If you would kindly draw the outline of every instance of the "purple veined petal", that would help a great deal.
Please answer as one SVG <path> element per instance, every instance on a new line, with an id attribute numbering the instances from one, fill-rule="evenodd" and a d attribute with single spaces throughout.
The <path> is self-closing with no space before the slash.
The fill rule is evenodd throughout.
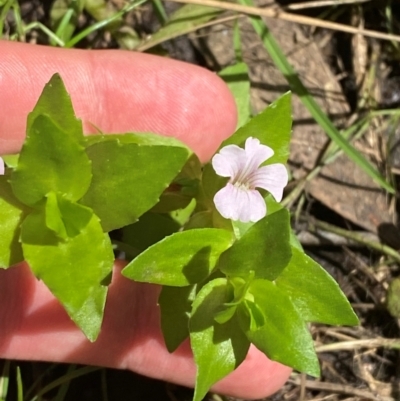
<path id="1" fill-rule="evenodd" d="M 238 182 L 244 184 L 246 184 L 251 176 L 256 172 L 260 165 L 274 154 L 273 150 L 267 146 L 261 144 L 259 140 L 251 137 L 246 140 L 245 146 L 246 162 L 245 166 L 241 169 L 234 182 Z"/>
<path id="2" fill-rule="evenodd" d="M 239 220 L 243 222 L 247 222 L 251 221 L 255 222 L 266 216 L 266 205 L 264 200 L 258 191 L 254 190 L 247 190 L 228 183 L 224 188 L 217 192 L 214 198 L 214 202 L 217 209 L 222 216 L 228 219 L 235 220 Z"/>
<path id="3" fill-rule="evenodd" d="M 261 188 L 267 190 L 275 199 L 278 203 L 282 200 L 284 187 L 288 184 L 288 173 L 285 166 L 282 164 L 273 164 L 259 168 L 249 179 L 249 184 L 251 188 Z"/>
<path id="4" fill-rule="evenodd" d="M 215 171 L 219 176 L 226 177 L 234 177 L 242 170 L 244 166 L 246 161 L 245 156 L 245 151 L 239 147 L 235 145 L 229 145 L 222 148 L 212 159 L 212 165 Z"/>
<path id="5" fill-rule="evenodd" d="M 4 175 L 5 173 L 5 165 L 3 160 L 0 156 L 0 175 Z"/>

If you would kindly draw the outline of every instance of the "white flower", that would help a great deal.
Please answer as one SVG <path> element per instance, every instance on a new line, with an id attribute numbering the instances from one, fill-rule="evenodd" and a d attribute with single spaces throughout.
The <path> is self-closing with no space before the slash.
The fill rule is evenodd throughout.
<path id="1" fill-rule="evenodd" d="M 282 200 L 283 190 L 288 181 L 288 174 L 284 164 L 273 164 L 260 167 L 263 162 L 272 157 L 274 153 L 272 149 L 267 146 L 260 144 L 260 140 L 250 137 L 245 141 L 245 148 L 243 149 L 235 145 L 229 145 L 222 148 L 219 153 L 214 156 L 212 160 L 213 167 L 217 174 L 223 177 L 231 177 L 226 186 L 217 192 L 214 198 L 214 202 L 217 209 L 222 216 L 228 219 L 237 220 L 244 222 L 256 222 L 265 216 L 267 211 L 265 202 L 263 198 L 256 188 L 261 188 L 267 190 L 279 202 Z"/>
<path id="2" fill-rule="evenodd" d="M 5 165 L 3 160 L 0 156 L 0 175 L 4 175 L 5 171 Z"/>

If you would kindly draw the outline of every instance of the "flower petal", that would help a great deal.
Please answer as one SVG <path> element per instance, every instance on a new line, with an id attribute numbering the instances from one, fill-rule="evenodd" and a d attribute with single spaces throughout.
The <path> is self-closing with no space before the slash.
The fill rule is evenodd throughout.
<path id="1" fill-rule="evenodd" d="M 288 173 L 285 166 L 282 164 L 272 164 L 260 168 L 254 173 L 249 178 L 249 184 L 251 188 L 262 188 L 270 192 L 277 202 L 281 202 L 283 195 L 283 188 L 287 185 L 288 181 Z"/>
<path id="2" fill-rule="evenodd" d="M 215 171 L 219 176 L 226 177 L 235 177 L 243 168 L 245 164 L 246 160 L 246 155 L 244 150 L 235 145 L 229 145 L 222 148 L 219 153 L 215 155 L 212 159 L 212 165 Z"/>
<path id="3" fill-rule="evenodd" d="M 223 188 L 217 192 L 214 198 L 214 202 L 217 209 L 222 216 L 228 219 L 237 220 L 244 222 L 248 222 L 250 221 L 255 222 L 266 216 L 266 205 L 264 200 L 258 191 L 254 190 L 247 190 L 229 183 Z"/>
<path id="4" fill-rule="evenodd" d="M 248 159 L 255 168 L 259 167 L 262 163 L 274 155 L 274 150 L 269 147 L 265 145 L 261 144 L 259 140 L 255 138 L 249 137 L 245 143 L 245 149 L 246 155 Z"/>
<path id="5" fill-rule="evenodd" d="M 3 160 L 0 156 L 0 175 L 4 175 L 5 171 L 5 165 Z"/>

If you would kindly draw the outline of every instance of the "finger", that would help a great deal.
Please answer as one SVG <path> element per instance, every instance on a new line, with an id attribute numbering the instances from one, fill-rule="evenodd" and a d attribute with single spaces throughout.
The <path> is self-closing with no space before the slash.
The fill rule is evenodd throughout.
<path id="1" fill-rule="evenodd" d="M 119 274 L 121 264 L 115 269 L 107 300 L 104 320 L 100 336 L 95 343 L 90 343 L 68 317 L 62 308 L 42 282 L 36 280 L 25 263 L 5 271 L 0 271 L 0 305 L 8 305 L 0 309 L 0 335 L 2 339 L 0 346 L 0 354 L 2 358 L 40 360 L 87 364 L 127 369 L 152 377 L 188 386 L 194 386 L 196 371 L 189 345 L 185 343 L 172 354 L 168 353 L 165 347 L 159 325 L 159 311 L 157 305 L 159 286 L 134 283 Z M 237 370 L 214 386 L 215 391 L 241 398 L 262 398 L 278 390 L 288 378 L 290 369 L 267 359 L 260 351 L 252 347 L 245 361 Z"/>
<path id="2" fill-rule="evenodd" d="M 0 66 L 0 107 L 7 119 L 0 119 L 0 153 L 18 152 L 25 135 L 26 114 L 33 108 L 44 85 L 56 71 L 61 74 L 71 95 L 77 115 L 83 120 L 85 132 L 91 133 L 93 123 L 105 132 L 151 131 L 180 138 L 195 150 L 204 160 L 210 157 L 222 139 L 230 135 L 236 125 L 236 114 L 233 99 L 222 82 L 213 74 L 197 67 L 156 57 L 119 51 L 98 51 L 64 50 L 4 42 L 0 42 L 1 61 Z M 69 319 L 58 303 L 45 287 L 33 277 L 26 266 L 0 272 L 0 329 L 4 340 L 0 348 L 1 357 L 76 362 L 131 369 L 150 376 L 193 386 L 195 374 L 194 364 L 188 347 L 183 347 L 171 355 L 167 353 L 160 333 L 158 311 L 156 306 L 158 289 L 152 286 L 136 285 L 116 274 L 108 298 L 104 324 L 99 340 L 91 345 Z M 234 373 L 216 386 L 216 390 L 245 398 L 266 395 L 276 390 L 286 380 L 289 370 L 281 365 L 269 362 L 257 351 L 252 349 L 245 363 Z M 239 380 L 244 374 L 247 380 Z"/>
<path id="3" fill-rule="evenodd" d="M 144 132 L 153 132 L 178 138 L 187 144 L 204 160 L 210 157 L 223 139 L 232 134 L 236 124 L 236 110 L 234 100 L 224 83 L 214 74 L 202 68 L 181 62 L 144 54 L 117 50 L 98 51 L 70 50 L 0 41 L 0 109 L 3 116 L 0 120 L 0 153 L 11 153 L 19 150 L 25 137 L 26 121 L 27 115 L 33 108 L 44 86 L 55 72 L 60 73 L 71 96 L 76 113 L 83 121 L 85 133 L 95 132 L 93 125 L 108 133 L 135 131 Z"/>

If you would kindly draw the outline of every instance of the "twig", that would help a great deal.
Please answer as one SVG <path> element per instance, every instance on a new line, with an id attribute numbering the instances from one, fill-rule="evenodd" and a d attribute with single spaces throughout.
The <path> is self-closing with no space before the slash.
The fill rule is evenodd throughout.
<path id="1" fill-rule="evenodd" d="M 355 388 L 348 385 L 339 384 L 327 382 L 323 382 L 310 380 L 306 380 L 305 384 L 306 388 L 314 390 L 318 390 L 350 395 L 357 396 L 367 400 L 381 401 L 383 400 L 372 393 L 368 391 Z M 290 378 L 289 382 L 290 382 L 296 385 L 301 385 L 301 381 L 300 377 Z M 394 400 L 391 397 L 386 400 Z"/>
<path id="2" fill-rule="evenodd" d="M 335 343 L 321 345 L 315 347 L 316 353 L 334 351 L 351 350 L 363 348 L 377 348 L 381 347 L 395 349 L 400 349 L 400 339 L 375 338 L 376 339 L 365 339 L 346 341 Z"/>
<path id="3" fill-rule="evenodd" d="M 340 235 L 321 229 L 316 232 L 312 232 L 303 230 L 297 233 L 297 237 L 302 245 L 307 247 L 312 246 L 319 246 L 323 245 L 340 246 L 359 248 L 360 247 L 364 247 L 365 245 L 353 240 L 353 239 L 344 237 Z M 379 242 L 379 238 L 376 234 L 368 232 L 360 231 L 355 231 L 356 234 L 361 236 L 368 241 Z"/>
<path id="4" fill-rule="evenodd" d="M 316 0 L 318 1 L 313 1 L 301 3 L 296 3 L 290 4 L 282 8 L 292 10 L 299 10 L 313 8 L 332 6 L 344 5 L 347 4 L 358 4 L 368 2 L 372 0 Z"/>
<path id="5" fill-rule="evenodd" d="M 386 245 L 380 243 L 376 241 L 371 240 L 358 233 L 337 227 L 328 223 L 311 218 L 306 218 L 305 216 L 301 216 L 301 221 L 308 223 L 308 229 L 312 232 L 318 232 L 318 229 L 321 229 L 332 232 L 336 234 L 360 243 L 368 247 L 378 251 L 387 255 L 394 259 L 396 262 L 400 263 L 400 254 L 394 249 Z"/>
<path id="6" fill-rule="evenodd" d="M 175 2 L 189 4 L 195 4 L 228 10 L 255 16 L 262 16 L 271 18 L 280 19 L 300 24 L 314 26 L 322 28 L 354 34 L 358 34 L 373 38 L 397 42 L 400 42 L 400 36 L 398 35 L 384 33 L 371 30 L 357 28 L 342 24 L 310 17 L 293 14 L 282 11 L 275 7 L 265 8 L 261 8 L 241 5 L 233 3 L 214 0 L 170 0 Z"/>

